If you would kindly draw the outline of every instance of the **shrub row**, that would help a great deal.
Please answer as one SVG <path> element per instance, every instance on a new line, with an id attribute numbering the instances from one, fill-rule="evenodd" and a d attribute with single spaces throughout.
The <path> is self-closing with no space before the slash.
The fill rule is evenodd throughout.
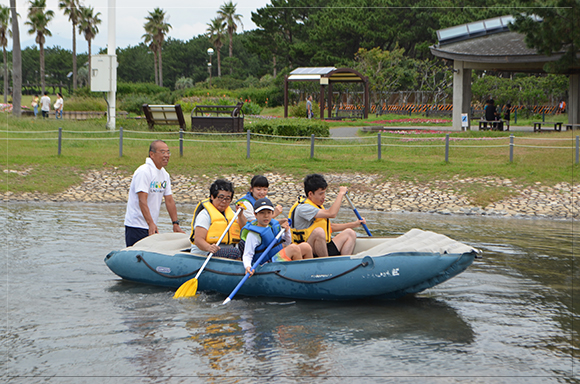
<path id="1" fill-rule="evenodd" d="M 280 136 L 300 136 L 307 137 L 313 134 L 317 137 L 329 137 L 329 125 L 325 121 L 301 119 L 254 119 L 251 124 L 245 124 L 245 128 L 250 130 L 254 133 L 266 134 Z"/>

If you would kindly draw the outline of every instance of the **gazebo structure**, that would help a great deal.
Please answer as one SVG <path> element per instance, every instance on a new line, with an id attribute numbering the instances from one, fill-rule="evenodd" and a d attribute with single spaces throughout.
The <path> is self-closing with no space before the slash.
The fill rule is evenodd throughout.
<path id="1" fill-rule="evenodd" d="M 471 93 L 472 70 L 488 70 L 510 72 L 546 73 L 543 68 L 546 63 L 560 59 L 563 54 L 556 54 L 549 56 L 539 54 L 535 49 L 527 47 L 524 40 L 525 35 L 509 30 L 509 24 L 515 20 L 512 16 L 504 16 L 451 27 L 437 31 L 439 43 L 429 48 L 432 54 L 438 57 L 453 61 L 453 130 L 462 130 L 461 114 L 468 114 L 468 123 L 471 119 Z M 580 67 L 568 69 L 569 82 L 568 107 L 568 124 L 580 124 Z M 539 23 L 542 19 L 536 18 Z"/>
<path id="2" fill-rule="evenodd" d="M 328 87 L 328 101 L 327 105 L 328 117 L 331 118 L 332 106 L 333 83 L 338 82 L 362 82 L 364 86 L 364 118 L 368 118 L 369 104 L 369 89 L 368 78 L 362 75 L 354 69 L 346 68 L 322 67 L 302 67 L 294 70 L 285 77 L 284 90 L 284 117 L 288 117 L 288 82 L 295 81 L 318 82 L 320 85 L 320 118 L 324 120 L 325 92 L 325 87 Z"/>

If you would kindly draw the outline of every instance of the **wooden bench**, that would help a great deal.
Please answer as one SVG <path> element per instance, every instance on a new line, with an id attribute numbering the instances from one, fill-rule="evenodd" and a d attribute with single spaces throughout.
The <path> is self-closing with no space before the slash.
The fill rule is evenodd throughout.
<path id="1" fill-rule="evenodd" d="M 180 104 L 172 105 L 153 105 L 143 104 L 143 110 L 150 129 L 154 129 L 154 125 L 179 125 L 181 130 L 186 130 L 186 125 L 181 106 Z"/>
<path id="2" fill-rule="evenodd" d="M 243 126 L 244 117 L 242 109 L 244 102 L 238 102 L 237 105 L 231 105 L 227 106 L 221 105 L 198 105 L 192 110 L 191 117 L 192 131 L 203 131 L 232 132 L 243 132 L 244 127 Z"/>
<path id="3" fill-rule="evenodd" d="M 561 131 L 562 126 L 562 122 L 533 122 L 534 127 L 533 130 L 535 132 L 541 132 L 542 130 L 542 125 L 546 125 L 550 126 L 551 125 L 555 131 Z"/>
<path id="4" fill-rule="evenodd" d="M 569 130 L 580 129 L 580 124 L 565 124 L 566 129 L 567 131 Z"/>
<path id="5" fill-rule="evenodd" d="M 479 124 L 479 130 L 490 130 L 488 129 L 503 131 L 504 124 L 504 120 L 494 120 L 490 121 L 486 120 L 478 120 Z"/>

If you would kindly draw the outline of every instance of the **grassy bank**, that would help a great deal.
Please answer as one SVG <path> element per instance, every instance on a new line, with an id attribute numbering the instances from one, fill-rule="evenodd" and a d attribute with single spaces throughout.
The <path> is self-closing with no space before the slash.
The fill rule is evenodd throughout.
<path id="1" fill-rule="evenodd" d="M 310 140 L 286 139 L 252 136 L 251 159 L 246 159 L 246 135 L 230 136 L 185 134 L 184 157 L 179 157 L 179 138 L 174 127 L 165 127 L 163 132 L 149 132 L 145 120 L 117 119 L 117 127 L 124 127 L 123 156 L 119 158 L 119 132 L 107 132 L 105 120 L 75 121 L 62 121 L 35 119 L 15 119 L 3 113 L 0 129 L 5 154 L 0 179 L 5 190 L 17 193 L 38 191 L 52 193 L 62 191 L 80 181 L 80 174 L 87 170 L 115 167 L 129 175 L 145 160 L 150 141 L 160 138 L 166 140 L 173 153 L 168 169 L 169 173 L 190 176 L 207 175 L 211 177 L 272 172 L 291 175 L 299 182 L 305 174 L 314 172 L 325 173 L 374 174 L 378 182 L 392 179 L 425 182 L 436 180 L 452 180 L 456 175 L 460 178 L 494 176 L 524 185 L 539 183 L 550 186 L 563 181 L 574 184 L 578 165 L 574 164 L 575 133 L 568 132 L 539 134 L 515 132 L 514 162 L 509 163 L 509 132 L 451 132 L 449 162 L 445 162 L 444 133 L 413 135 L 382 134 L 382 158 L 378 160 L 376 134 L 350 140 L 315 140 L 314 159 L 310 159 Z M 448 187 L 472 196 L 472 201 L 495 201 L 512 192 L 504 185 L 453 183 Z M 63 129 L 62 155 L 58 156 L 58 127 Z M 251 118 L 247 118 L 246 127 L 251 129 Z"/>

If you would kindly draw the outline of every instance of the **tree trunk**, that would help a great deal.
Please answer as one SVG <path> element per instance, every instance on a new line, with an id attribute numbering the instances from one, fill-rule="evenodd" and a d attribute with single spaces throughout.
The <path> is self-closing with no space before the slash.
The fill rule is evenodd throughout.
<path id="1" fill-rule="evenodd" d="M 221 50 L 217 49 L 218 68 L 218 77 L 221 77 L 221 58 L 220 51 Z"/>
<path id="2" fill-rule="evenodd" d="M 162 48 L 160 43 L 158 50 L 159 58 L 158 64 L 159 66 L 159 86 L 163 87 L 163 83 L 162 68 Z"/>
<path id="3" fill-rule="evenodd" d="M 4 72 L 3 76 L 4 80 L 4 104 L 7 104 L 8 92 L 8 81 L 9 83 L 8 73 L 7 58 L 6 47 L 3 47 L 3 54 Z"/>
<path id="4" fill-rule="evenodd" d="M 16 0 L 10 0 L 10 4 L 12 16 L 13 49 L 12 55 L 13 65 L 13 90 L 12 94 L 13 98 L 13 110 L 12 112 L 15 117 L 20 117 L 21 115 L 22 75 L 22 61 L 20 40 L 18 20 L 18 14 L 16 10 Z"/>
<path id="5" fill-rule="evenodd" d="M 73 85 L 73 90 L 77 90 L 77 66 L 76 45 L 76 32 L 75 34 L 76 28 L 76 23 L 73 23 L 73 38 L 72 42 L 73 54 L 72 58 L 73 70 L 73 81 L 72 79 Z"/>
<path id="6" fill-rule="evenodd" d="M 277 74 L 277 70 L 276 66 L 277 64 L 276 59 L 276 55 L 273 55 L 273 77 L 276 78 Z"/>
<path id="7" fill-rule="evenodd" d="M 42 94 L 44 94 L 45 90 L 45 70 L 44 49 L 44 45 L 41 41 L 41 43 L 39 43 L 40 51 L 40 56 L 39 54 L 40 60 L 40 68 L 41 86 Z"/>
<path id="8" fill-rule="evenodd" d="M 158 71 L 158 64 L 156 48 L 153 52 L 154 56 L 154 70 L 155 84 L 158 85 L 159 85 Z"/>
<path id="9" fill-rule="evenodd" d="M 89 39 L 87 40 L 88 46 L 88 76 L 89 88 L 90 86 L 92 76 L 91 59 L 91 39 Z"/>
<path id="10" fill-rule="evenodd" d="M 233 55 L 233 33 L 230 32 L 229 35 L 229 57 L 231 58 Z M 233 66 L 230 65 L 230 75 L 234 74 L 233 73 Z"/>

